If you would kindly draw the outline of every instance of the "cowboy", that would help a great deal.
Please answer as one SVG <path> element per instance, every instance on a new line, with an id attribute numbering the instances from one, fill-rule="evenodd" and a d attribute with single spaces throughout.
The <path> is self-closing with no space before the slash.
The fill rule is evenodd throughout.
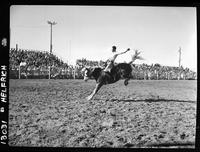
<path id="1" fill-rule="evenodd" d="M 105 69 L 103 70 L 106 72 L 111 72 L 111 68 L 112 69 L 114 65 L 114 61 L 116 60 L 117 56 L 125 53 L 131 50 L 130 49 L 129 47 L 126 51 L 120 53 L 116 53 L 116 46 L 112 46 L 112 50 L 113 56 L 106 61 L 107 65 Z"/>

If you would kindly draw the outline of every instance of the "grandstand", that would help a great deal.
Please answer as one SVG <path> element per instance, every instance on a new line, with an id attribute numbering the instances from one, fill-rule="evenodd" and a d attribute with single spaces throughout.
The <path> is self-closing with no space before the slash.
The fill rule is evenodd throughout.
<path id="1" fill-rule="evenodd" d="M 20 49 L 11 48 L 9 54 L 10 59 L 9 60 L 9 77 L 12 79 L 24 78 L 28 79 L 29 78 L 43 78 L 47 79 L 49 76 L 49 65 L 51 68 L 51 78 L 72 79 L 82 79 L 83 77 L 81 70 L 84 66 L 97 67 L 95 66 L 105 67 L 106 63 L 103 61 L 94 61 L 88 60 L 84 58 L 76 60 L 76 66 L 69 65 L 57 57 L 56 55 L 48 53 L 47 51 L 34 50 Z M 178 67 L 163 66 L 157 63 L 149 65 L 145 64 L 133 64 L 134 69 L 132 74 L 134 79 L 155 80 L 178 80 L 176 79 L 185 80 L 191 80 L 197 79 L 197 74 L 188 68 Z M 27 63 L 24 65 L 20 67 L 20 63 Z"/>

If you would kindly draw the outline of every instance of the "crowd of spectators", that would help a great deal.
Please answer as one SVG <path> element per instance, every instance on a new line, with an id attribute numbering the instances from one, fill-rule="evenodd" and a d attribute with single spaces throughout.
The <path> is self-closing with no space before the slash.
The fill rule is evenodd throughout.
<path id="1" fill-rule="evenodd" d="M 94 61 L 88 60 L 84 58 L 76 60 L 76 64 L 75 66 L 65 63 L 55 55 L 46 51 L 33 50 L 19 49 L 11 48 L 9 53 L 10 59 L 9 65 L 10 71 L 10 78 L 19 78 L 19 69 L 21 70 L 20 73 L 21 78 L 48 78 L 49 74 L 49 67 L 50 69 L 52 78 L 71 78 L 82 79 L 83 75 L 81 71 L 83 67 L 87 66 L 94 67 L 100 67 L 104 68 L 107 64 L 103 61 Z M 189 68 L 177 67 L 163 66 L 157 63 L 158 64 L 153 64 L 149 65 L 145 64 L 133 64 L 134 69 L 132 74 L 134 79 L 145 79 L 150 80 L 154 79 L 158 80 L 163 79 L 167 80 L 180 79 L 197 79 L 196 72 L 191 71 Z M 25 63 L 26 65 L 20 66 L 21 63 Z"/>
<path id="2" fill-rule="evenodd" d="M 19 49 L 11 48 L 9 54 L 9 66 L 11 79 L 12 77 L 16 77 L 17 79 L 18 75 L 19 67 L 21 63 L 25 63 L 25 66 L 20 67 L 21 71 L 22 74 L 29 75 L 48 75 L 49 67 L 49 66 L 53 67 L 51 69 L 54 71 L 56 71 L 58 67 L 61 68 L 68 68 L 68 64 L 65 63 L 55 55 L 46 51 L 35 50 Z"/>
<path id="3" fill-rule="evenodd" d="M 33 50 L 29 50 L 21 49 L 17 50 L 11 47 L 9 55 L 10 59 L 10 64 L 11 68 L 15 68 L 18 67 L 21 62 L 26 62 L 27 66 L 32 67 L 38 67 L 36 68 L 43 66 L 49 66 L 49 65 L 53 66 L 57 66 L 61 67 L 62 66 L 66 66 L 66 64 L 56 56 L 46 51 Z"/>
<path id="4" fill-rule="evenodd" d="M 197 77 L 196 72 L 193 71 L 188 68 L 178 67 L 167 66 L 163 66 L 157 63 L 158 64 L 153 64 L 149 65 L 145 64 L 141 64 L 135 65 L 134 63 L 134 68 L 133 77 L 136 79 L 145 79 L 152 80 L 150 79 L 163 80 L 169 80 L 184 79 L 182 80 L 191 79 L 196 79 Z"/>

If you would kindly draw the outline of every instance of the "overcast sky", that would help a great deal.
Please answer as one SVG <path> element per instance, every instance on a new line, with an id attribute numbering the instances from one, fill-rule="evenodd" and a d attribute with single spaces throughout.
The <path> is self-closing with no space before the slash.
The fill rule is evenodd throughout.
<path id="1" fill-rule="evenodd" d="M 20 5 L 13 5 L 10 9 L 10 18 L 11 40 L 10 47 L 13 48 L 17 43 L 19 48 L 49 51 L 50 45 L 50 26 L 47 22 L 47 20 L 58 22 L 53 27 L 53 53 L 66 62 L 74 64 L 76 59 L 85 58 L 91 60 L 105 60 L 110 57 L 111 47 L 116 44 L 118 52 L 131 48 L 133 50 L 117 58 L 116 62 L 129 62 L 135 49 L 142 51 L 141 55 L 146 59 L 144 60 L 134 62 L 137 64 L 145 63 L 149 64 L 154 63 L 158 63 L 162 65 L 173 66 L 178 66 L 179 47 L 182 47 L 182 65 L 196 71 L 197 67 L 197 40 L 196 36 L 197 31 L 196 26 L 196 7 L 155 7 L 123 6 L 58 6 Z"/>

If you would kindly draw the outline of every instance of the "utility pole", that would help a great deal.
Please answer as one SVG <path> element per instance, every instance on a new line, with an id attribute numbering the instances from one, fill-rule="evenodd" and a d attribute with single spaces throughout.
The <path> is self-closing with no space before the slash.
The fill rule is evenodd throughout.
<path id="1" fill-rule="evenodd" d="M 18 44 L 16 44 L 16 51 L 18 51 Z"/>
<path id="2" fill-rule="evenodd" d="M 50 24 L 50 63 L 51 61 L 51 57 L 53 45 L 52 47 L 52 25 L 58 24 L 55 22 L 47 21 L 48 24 Z M 49 65 L 49 78 L 50 80 L 51 72 L 51 65 Z"/>
<path id="3" fill-rule="evenodd" d="M 69 62 L 71 62 L 71 40 L 69 40 Z"/>
<path id="4" fill-rule="evenodd" d="M 19 68 L 18 73 L 18 77 L 20 80 L 21 76 L 21 68 L 20 70 L 21 66 L 20 68 L 20 62 L 18 68 Z M 15 48 L 17 52 L 18 50 L 18 44 L 16 44 L 16 48 Z"/>
<path id="5" fill-rule="evenodd" d="M 180 69 L 181 70 L 180 66 L 181 68 L 181 48 L 180 46 L 178 51 L 179 53 L 179 71 L 178 80 L 180 80 L 181 73 Z"/>
<path id="6" fill-rule="evenodd" d="M 179 52 L 178 50 L 179 54 L 179 69 L 181 65 L 181 47 L 179 47 Z"/>

